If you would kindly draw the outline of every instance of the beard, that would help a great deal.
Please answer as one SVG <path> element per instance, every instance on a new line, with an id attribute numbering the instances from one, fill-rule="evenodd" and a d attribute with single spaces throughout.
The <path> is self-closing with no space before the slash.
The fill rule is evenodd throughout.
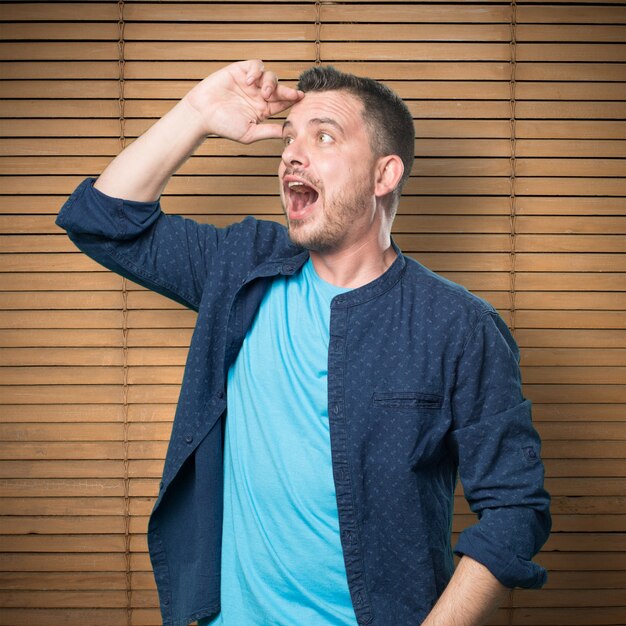
<path id="1" fill-rule="evenodd" d="M 331 197 L 327 197 L 323 188 L 320 188 L 317 201 L 320 205 L 311 216 L 304 219 L 289 219 L 285 200 L 281 200 L 287 223 L 289 238 L 295 245 L 318 252 L 327 252 L 338 249 L 350 231 L 351 224 L 366 211 L 372 194 L 370 181 L 360 181 L 348 192 L 340 192 Z"/>

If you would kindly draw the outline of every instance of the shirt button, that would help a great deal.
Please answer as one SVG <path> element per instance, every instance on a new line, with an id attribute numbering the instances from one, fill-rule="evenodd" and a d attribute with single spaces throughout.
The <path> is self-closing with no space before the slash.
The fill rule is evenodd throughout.
<path id="1" fill-rule="evenodd" d="M 185 437 L 185 442 L 189 444 L 191 444 L 193 441 L 193 437 L 191 434 L 187 434 Z"/>
<path id="2" fill-rule="evenodd" d="M 362 604 L 362 596 L 361 592 L 357 592 L 356 597 L 356 602 L 358 605 Z"/>
<path id="3" fill-rule="evenodd" d="M 216 393 L 218 394 L 216 394 L 219 399 L 223 399 L 224 397 L 224 392 L 221 390 Z"/>
<path id="4" fill-rule="evenodd" d="M 283 272 L 287 273 L 291 273 L 295 270 L 295 266 L 292 264 L 288 263 L 288 264 L 283 265 Z"/>
<path id="5" fill-rule="evenodd" d="M 339 405 L 337 404 L 336 403 L 333 407 L 333 413 L 336 415 L 340 414 L 339 413 Z"/>

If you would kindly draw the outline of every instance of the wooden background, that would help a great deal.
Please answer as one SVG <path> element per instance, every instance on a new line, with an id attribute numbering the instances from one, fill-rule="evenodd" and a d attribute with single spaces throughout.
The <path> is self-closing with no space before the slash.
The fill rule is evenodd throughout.
<path id="1" fill-rule="evenodd" d="M 525 393 L 534 403 L 535 422 L 542 436 L 548 488 L 553 496 L 554 532 L 537 560 L 549 570 L 549 584 L 541 591 L 514 591 L 492 624 L 559 625 L 626 625 L 626 386 L 626 198 L 626 4 L 609 0 L 534 2 L 370 1 L 358 2 L 77 2 L 0 4 L 2 41 L 0 299 L 1 390 L 0 461 L 1 510 L 0 625 L 157 625 L 160 621 L 145 536 L 148 515 L 155 497 L 195 314 L 106 271 L 78 252 L 53 222 L 61 203 L 85 175 L 97 175 L 117 152 L 159 117 L 198 80 L 229 61 L 259 56 L 288 83 L 317 59 L 388 83 L 407 100 L 415 119 L 417 159 L 395 226 L 394 236 L 405 252 L 496 304 L 521 345 Z M 273 141 L 246 147 L 211 138 L 169 183 L 163 202 L 165 210 L 224 225 L 249 213 L 281 220 L 275 175 L 281 145 Z M 455 533 L 472 521 L 462 495 L 458 495 Z"/>

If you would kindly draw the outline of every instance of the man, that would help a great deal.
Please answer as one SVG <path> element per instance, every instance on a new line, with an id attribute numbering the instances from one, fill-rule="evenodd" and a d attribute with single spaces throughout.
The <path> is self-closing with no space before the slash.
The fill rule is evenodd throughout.
<path id="1" fill-rule="evenodd" d="M 84 181 L 61 210 L 57 221 L 82 250 L 109 268 L 198 311 L 159 494 L 149 523 L 149 543 L 164 624 L 181 626 L 197 619 L 212 626 L 479 625 L 499 605 L 508 586 L 541 587 L 545 571 L 530 561 L 550 533 L 549 498 L 544 489 L 539 439 L 531 424 L 529 403 L 521 395 L 517 346 L 493 307 L 402 255 L 390 238 L 391 223 L 413 160 L 414 129 L 405 103 L 381 84 L 319 67 L 303 73 L 297 90 L 281 85 L 259 60 L 232 64 L 203 80 L 145 134 L 121 153 L 96 181 Z M 280 192 L 288 228 L 251 218 L 223 230 L 162 213 L 157 200 L 170 177 L 209 133 L 243 142 L 282 136 L 285 145 L 279 169 Z M 449 537 L 457 469 L 467 498 L 480 521 L 463 532 L 454 550 L 462 557 L 454 573 Z M 283 126 L 262 121 L 292 107 Z"/>

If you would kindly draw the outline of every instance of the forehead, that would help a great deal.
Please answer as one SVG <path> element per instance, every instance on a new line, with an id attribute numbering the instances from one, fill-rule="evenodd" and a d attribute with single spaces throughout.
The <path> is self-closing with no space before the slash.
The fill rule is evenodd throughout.
<path id="1" fill-rule="evenodd" d="M 313 120 L 331 119 L 343 127 L 348 128 L 355 126 L 361 126 L 363 121 L 363 105 L 357 97 L 345 91 L 333 90 L 334 91 L 307 92 L 302 100 L 297 103 L 290 109 L 286 122 L 297 126 L 308 123 Z"/>

